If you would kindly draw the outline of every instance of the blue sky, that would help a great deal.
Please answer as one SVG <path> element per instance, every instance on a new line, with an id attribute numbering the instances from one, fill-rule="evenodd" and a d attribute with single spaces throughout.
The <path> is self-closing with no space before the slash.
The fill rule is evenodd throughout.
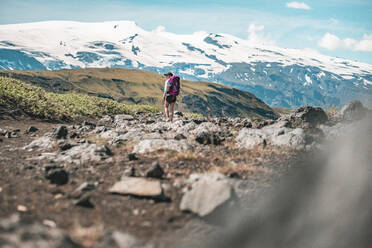
<path id="1" fill-rule="evenodd" d="M 184 1 L 166 0 L 137 0 L 133 1 L 115 0 L 0 0 L 0 24 L 6 24 L 52 20 L 68 20 L 92 22 L 122 20 L 132 20 L 146 30 L 151 30 L 160 25 L 165 27 L 167 31 L 178 33 L 190 33 L 203 30 L 208 32 L 233 34 L 239 37 L 261 43 L 274 44 L 281 47 L 314 49 L 324 54 L 366 62 L 372 64 L 372 0 L 301 0 L 297 1 L 287 0 L 191 0 Z"/>

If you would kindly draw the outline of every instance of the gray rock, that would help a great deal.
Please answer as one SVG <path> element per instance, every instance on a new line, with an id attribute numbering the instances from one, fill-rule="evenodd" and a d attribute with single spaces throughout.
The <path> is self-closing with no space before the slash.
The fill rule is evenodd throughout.
<path id="1" fill-rule="evenodd" d="M 292 128 L 296 128 L 298 127 L 303 128 L 310 127 L 314 127 L 320 124 L 323 124 L 328 121 L 328 117 L 324 110 L 319 107 L 305 106 L 297 109 L 291 114 L 289 116 L 290 123 Z"/>
<path id="2" fill-rule="evenodd" d="M 350 121 L 354 121 L 359 120 L 366 116 L 367 112 L 367 109 L 363 106 L 361 102 L 357 100 L 354 100 L 343 106 L 340 112 L 341 118 L 344 120 Z"/>
<path id="3" fill-rule="evenodd" d="M 242 148 L 251 149 L 258 146 L 264 147 L 266 144 L 268 139 L 268 135 L 263 131 L 261 129 L 243 128 L 239 133 L 236 139 L 238 146 Z"/>
<path id="4" fill-rule="evenodd" d="M 84 163 L 90 161 L 101 161 L 107 159 L 110 155 L 111 157 L 112 153 L 110 149 L 105 145 L 100 145 L 85 143 L 75 146 L 68 150 L 63 153 L 57 154 L 57 156 L 53 159 L 57 162 L 67 162 L 79 164 Z"/>
<path id="5" fill-rule="evenodd" d="M 271 145 L 278 146 L 297 147 L 301 148 L 305 146 L 306 142 L 306 135 L 303 129 L 299 128 L 293 129 L 282 128 L 284 129 L 279 130 L 276 134 L 272 134 L 269 141 Z"/>
<path id="6" fill-rule="evenodd" d="M 113 185 L 109 190 L 110 193 L 114 193 L 126 195 L 132 195 L 144 197 L 158 197 L 162 195 L 162 190 L 161 185 L 159 181 L 144 179 L 145 178 L 126 177 L 122 177 L 121 181 L 118 182 Z"/>
<path id="7" fill-rule="evenodd" d="M 29 150 L 35 150 L 33 149 L 42 150 L 46 150 L 51 149 L 54 144 L 55 144 L 55 140 L 48 136 L 43 136 L 39 138 L 35 140 L 34 140 L 28 145 L 27 145 L 22 149 Z"/>
<path id="8" fill-rule="evenodd" d="M 171 150 L 179 152 L 183 152 L 188 151 L 192 149 L 192 147 L 188 141 L 186 140 L 179 140 L 181 141 L 176 140 L 154 139 L 146 139 L 141 141 L 134 147 L 132 152 L 140 154 L 152 152 L 159 150 Z"/>
<path id="9" fill-rule="evenodd" d="M 130 121 L 134 120 L 134 117 L 132 115 L 120 114 L 121 115 L 116 115 L 114 118 L 114 124 L 115 126 L 119 126 L 126 125 L 126 122 L 127 124 L 129 120 Z"/>
<path id="10" fill-rule="evenodd" d="M 108 115 L 105 116 L 99 120 L 98 119 L 97 126 L 102 126 L 111 125 L 113 121 L 112 117 Z"/>
<path id="11" fill-rule="evenodd" d="M 29 248 L 73 248 L 77 248 L 82 247 L 75 243 L 60 229 L 47 227 L 43 225 L 35 223 L 29 223 L 25 221 L 22 221 L 19 215 L 13 215 L 8 218 L 4 219 L 0 221 L 0 246 L 10 248 L 16 247 Z"/>
<path id="12" fill-rule="evenodd" d="M 221 144 L 222 139 L 221 139 L 219 135 L 222 131 L 222 129 L 217 125 L 213 123 L 209 122 L 204 122 L 199 125 L 193 130 L 190 133 L 194 135 L 196 141 L 201 144 L 212 144 L 217 145 Z"/>
<path id="13" fill-rule="evenodd" d="M 91 132 L 94 133 L 102 133 L 107 131 L 111 129 L 105 126 L 101 125 L 102 126 L 98 126 Z"/>
<path id="14" fill-rule="evenodd" d="M 63 125 L 59 126 L 53 129 L 51 136 L 52 138 L 57 139 L 66 139 L 68 132 L 67 127 Z"/>
<path id="15" fill-rule="evenodd" d="M 1 136 L 5 136 L 5 135 L 8 131 L 4 129 L 1 129 L 0 127 L 0 134 Z"/>
<path id="16" fill-rule="evenodd" d="M 111 232 L 106 232 L 102 240 L 98 246 L 98 248 L 104 248 L 108 247 L 115 248 L 154 248 L 154 246 L 149 244 L 145 244 L 144 242 L 133 235 L 128 233 L 125 233 L 117 231 L 113 231 Z"/>
<path id="17" fill-rule="evenodd" d="M 288 123 L 284 121 L 280 121 L 272 125 L 266 126 L 261 129 L 244 128 L 241 130 L 236 138 L 239 147 L 249 149 L 256 147 L 263 147 L 263 148 L 267 145 L 279 146 L 283 146 L 295 148 L 303 148 L 306 144 L 306 134 L 304 130 L 300 128 L 293 129 L 285 127 Z"/>
<path id="18" fill-rule="evenodd" d="M 113 139 L 119 136 L 119 133 L 114 130 L 108 130 L 100 133 L 100 137 L 106 139 Z"/>
<path id="19" fill-rule="evenodd" d="M 95 189 L 97 185 L 97 183 L 89 182 L 84 182 L 77 188 L 72 192 L 71 197 L 76 198 L 80 198 L 84 193 Z"/>
<path id="20" fill-rule="evenodd" d="M 218 173 L 210 173 L 206 174 L 194 174 L 190 175 L 188 182 L 191 186 L 191 190 L 186 191 L 182 197 L 180 205 L 180 209 L 184 211 L 190 211 L 197 214 L 202 217 L 211 214 L 215 209 L 223 204 L 229 200 L 232 196 L 232 191 L 233 189 L 227 178 L 223 175 Z"/>

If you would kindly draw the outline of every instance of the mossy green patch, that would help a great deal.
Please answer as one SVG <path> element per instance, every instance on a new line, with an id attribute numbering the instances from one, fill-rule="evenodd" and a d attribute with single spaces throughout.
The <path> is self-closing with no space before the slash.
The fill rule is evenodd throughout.
<path id="1" fill-rule="evenodd" d="M 85 117 L 100 117 L 106 115 L 111 115 L 123 113 L 126 114 L 132 114 L 137 111 L 146 112 L 157 112 L 159 109 L 145 105 L 129 105 L 108 99 L 76 93 L 70 93 L 62 94 L 47 92 L 42 88 L 28 84 L 16 79 L 0 77 L 0 103 L 4 105 L 10 105 L 15 106 L 29 115 L 43 119 L 56 120 L 73 120 Z"/>

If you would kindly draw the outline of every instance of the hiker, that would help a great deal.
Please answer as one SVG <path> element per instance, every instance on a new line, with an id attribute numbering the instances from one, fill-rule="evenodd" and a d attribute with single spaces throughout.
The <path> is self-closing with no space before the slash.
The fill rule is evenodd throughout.
<path id="1" fill-rule="evenodd" d="M 179 76 L 174 76 L 173 73 L 169 72 L 163 75 L 167 78 L 166 79 L 164 87 L 163 99 L 164 105 L 164 113 L 166 121 L 173 121 L 174 110 L 174 106 L 176 102 L 178 96 L 180 92 L 180 80 Z"/>

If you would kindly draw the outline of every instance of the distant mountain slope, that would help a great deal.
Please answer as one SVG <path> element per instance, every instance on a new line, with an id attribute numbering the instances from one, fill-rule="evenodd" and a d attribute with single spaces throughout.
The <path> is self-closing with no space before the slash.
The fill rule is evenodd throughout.
<path id="1" fill-rule="evenodd" d="M 372 107 L 372 65 L 323 55 L 313 51 L 290 49 L 252 44 L 248 41 L 231 35 L 200 32 L 188 35 L 178 35 L 159 29 L 147 31 L 137 26 L 134 22 L 126 21 L 91 23 L 56 21 L 7 25 L 0 25 L 0 69 L 9 70 L 53 70 L 67 68 L 133 68 L 162 73 L 171 70 L 190 80 L 206 80 L 225 84 L 251 92 L 272 106 L 295 107 L 309 104 L 318 106 L 341 105 L 352 99 L 359 99 L 367 106 Z"/>
<path id="2" fill-rule="evenodd" d="M 121 102 L 152 105 L 161 108 L 162 104 L 161 102 L 165 78 L 158 74 L 146 71 L 123 69 L 108 69 L 91 68 L 89 69 L 61 70 L 53 71 L 0 71 L 0 76 L 10 77 L 22 80 L 42 87 L 50 91 L 57 92 L 67 92 L 74 91 L 102 97 L 114 99 Z M 244 91 L 238 90 L 228 86 L 205 82 L 191 82 L 186 80 L 182 80 L 182 95 L 178 109 L 182 111 L 201 113 L 207 116 L 231 116 L 258 117 L 275 119 L 277 116 L 272 109 L 259 99 L 252 94 Z"/>

